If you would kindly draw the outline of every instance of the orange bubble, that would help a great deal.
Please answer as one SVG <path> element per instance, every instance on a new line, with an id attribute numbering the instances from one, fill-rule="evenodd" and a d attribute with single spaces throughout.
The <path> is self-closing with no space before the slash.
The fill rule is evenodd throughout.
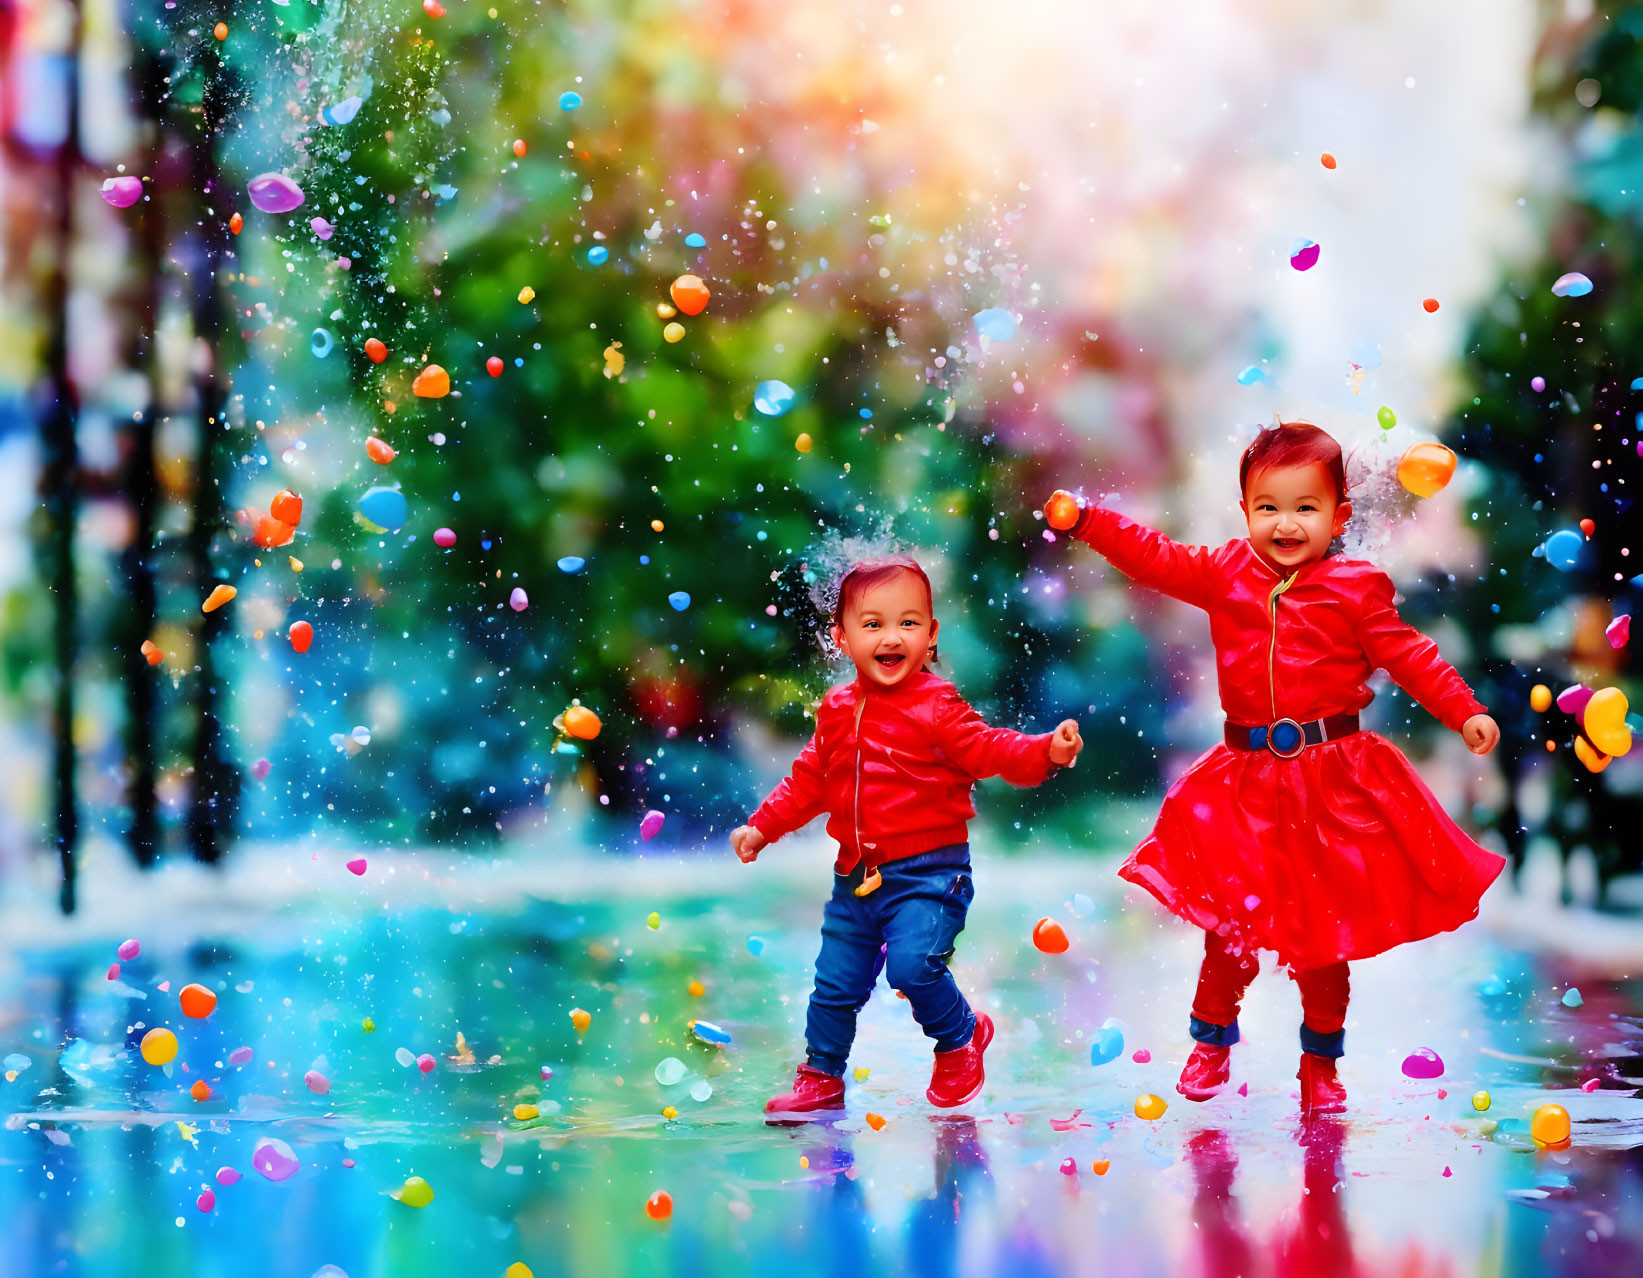
<path id="1" fill-rule="evenodd" d="M 448 10 L 437 0 L 423 0 L 422 6 L 425 13 L 432 19 L 440 19 L 446 16 Z"/>
<path id="2" fill-rule="evenodd" d="M 1595 521 L 1590 518 L 1584 518 L 1579 521 L 1579 525 L 1586 538 L 1592 537 L 1595 532 Z"/>
<path id="3" fill-rule="evenodd" d="M 1097 1159 L 1092 1162 L 1092 1170 L 1097 1176 L 1105 1176 L 1110 1168 L 1110 1159 Z"/>
<path id="4" fill-rule="evenodd" d="M 226 23 L 220 22 L 215 25 L 213 30 L 213 34 L 216 40 L 220 42 L 226 40 L 228 33 L 228 27 Z"/>
<path id="5" fill-rule="evenodd" d="M 875 1131 L 880 1131 L 886 1124 L 887 1120 L 882 1116 L 875 1113 L 869 1112 L 865 1114 L 865 1120 L 870 1127 Z"/>
<path id="6" fill-rule="evenodd" d="M 687 316 L 698 316 L 706 308 L 711 296 L 710 291 L 699 277 L 691 274 L 684 274 L 674 280 L 670 287 L 670 296 L 680 312 Z"/>
<path id="7" fill-rule="evenodd" d="M 295 529 L 292 524 L 274 517 L 264 515 L 260 512 L 250 512 L 253 525 L 252 542 L 262 548 L 273 548 L 289 544 L 294 538 Z"/>
<path id="8" fill-rule="evenodd" d="M 1425 298 L 1422 303 L 1424 310 L 1428 313 L 1434 313 L 1438 310 L 1440 305 L 1437 299 L 1433 298 Z"/>
<path id="9" fill-rule="evenodd" d="M 450 380 L 447 371 L 437 364 L 429 364 L 418 373 L 412 384 L 413 394 L 422 398 L 441 398 L 447 395 L 450 389 Z"/>
<path id="10" fill-rule="evenodd" d="M 366 441 L 366 450 L 370 460 L 380 465 L 387 465 L 393 461 L 397 454 L 393 447 L 378 437 L 372 436 Z"/>
<path id="11" fill-rule="evenodd" d="M 202 1019 L 210 1015 L 217 1005 L 217 997 L 215 993 L 203 985 L 191 983 L 183 987 L 179 993 L 180 1006 L 185 1016 L 195 1019 Z"/>
<path id="12" fill-rule="evenodd" d="M 1571 1132 L 1570 1116 L 1563 1106 L 1556 1104 L 1546 1104 L 1537 1108 L 1530 1122 L 1530 1135 L 1537 1143 L 1544 1146 L 1558 1146 L 1566 1144 L 1570 1140 Z"/>
<path id="13" fill-rule="evenodd" d="M 670 1194 L 664 1190 L 658 1190 L 647 1199 L 645 1206 L 646 1213 L 652 1220 L 665 1220 L 671 1217 L 673 1209 L 673 1202 Z"/>
<path id="14" fill-rule="evenodd" d="M 364 350 L 373 363 L 382 363 L 388 355 L 388 349 L 382 341 L 372 336 L 364 342 Z"/>
<path id="15" fill-rule="evenodd" d="M 232 234 L 236 235 L 240 234 L 243 228 L 243 218 L 241 214 L 236 211 L 231 216 L 228 223 L 229 228 Z"/>
<path id="16" fill-rule="evenodd" d="M 687 988 L 690 996 L 700 998 L 705 994 L 705 987 L 703 983 L 698 980 L 693 979 L 689 983 Z"/>
<path id="17" fill-rule="evenodd" d="M 795 448 L 801 453 L 808 453 L 812 450 L 814 443 L 813 439 L 809 433 L 800 433 L 795 440 Z"/>
<path id="18" fill-rule="evenodd" d="M 1612 756 L 1606 754 L 1591 745 L 1585 736 L 1575 735 L 1573 748 L 1578 760 L 1593 774 L 1599 773 L 1606 769 L 1612 761 Z"/>
<path id="19" fill-rule="evenodd" d="M 1040 919 L 1034 927 L 1032 937 L 1034 945 L 1042 952 L 1056 954 L 1066 952 L 1069 947 L 1069 941 L 1062 926 L 1053 919 L 1046 917 Z"/>
<path id="20" fill-rule="evenodd" d="M 142 642 L 140 650 L 149 665 L 157 665 L 164 659 L 164 652 L 151 640 L 146 639 Z"/>
<path id="21" fill-rule="evenodd" d="M 1159 1096 L 1152 1094 L 1144 1094 L 1138 1097 L 1134 1105 L 1134 1111 L 1137 1117 L 1147 1121 L 1153 1121 L 1162 1116 L 1167 1108 L 1167 1103 Z"/>
<path id="22" fill-rule="evenodd" d="M 513 154 L 517 157 L 523 158 L 527 152 L 527 145 L 524 139 L 515 139 L 512 144 L 512 148 Z"/>
<path id="23" fill-rule="evenodd" d="M 303 507 L 303 499 L 291 490 L 287 489 L 277 493 L 270 503 L 270 510 L 273 518 L 293 526 L 300 524 Z"/>
<path id="24" fill-rule="evenodd" d="M 1553 696 L 1549 687 L 1543 684 L 1537 684 L 1532 687 L 1530 694 L 1530 705 L 1536 712 L 1543 713 L 1547 712 L 1553 703 Z"/>
<path id="25" fill-rule="evenodd" d="M 1429 441 L 1415 444 L 1405 451 L 1397 466 L 1397 479 L 1404 488 L 1417 497 L 1429 498 L 1446 487 L 1453 475 L 1457 462 L 1456 454 L 1443 445 Z"/>
<path id="26" fill-rule="evenodd" d="M 662 533 L 665 526 L 662 520 L 658 519 L 652 519 L 650 526 L 653 532 Z"/>
<path id="27" fill-rule="evenodd" d="M 563 721 L 566 730 L 571 736 L 584 740 L 593 740 L 598 736 L 602 726 L 601 721 L 596 713 L 582 706 L 571 706 L 564 712 Z"/>
<path id="28" fill-rule="evenodd" d="M 1045 509 L 1046 521 L 1053 530 L 1066 531 L 1075 527 L 1081 514 L 1076 498 L 1064 491 L 1058 491 L 1046 502 Z"/>
<path id="29" fill-rule="evenodd" d="M 573 1008 L 570 1014 L 574 1027 L 578 1033 L 586 1032 L 591 1023 L 591 1015 L 585 1010 L 578 1008 Z"/>
<path id="30" fill-rule="evenodd" d="M 201 1079 L 194 1082 L 190 1088 L 190 1095 L 197 1102 L 204 1102 L 212 1099 L 211 1089 L 205 1081 Z"/>
<path id="31" fill-rule="evenodd" d="M 288 632 L 288 637 L 295 651 L 300 654 L 309 651 L 313 638 L 312 624 L 305 620 L 300 620 L 292 624 Z"/>
<path id="32" fill-rule="evenodd" d="M 216 611 L 237 596 L 237 590 L 234 586 L 223 584 L 218 584 L 212 591 L 202 605 L 202 611 L 208 613 Z"/>
<path id="33" fill-rule="evenodd" d="M 1331 153 L 1325 152 L 1320 157 L 1320 161 L 1323 167 L 1329 170 L 1334 170 L 1337 166 L 1337 162 L 1335 157 Z"/>

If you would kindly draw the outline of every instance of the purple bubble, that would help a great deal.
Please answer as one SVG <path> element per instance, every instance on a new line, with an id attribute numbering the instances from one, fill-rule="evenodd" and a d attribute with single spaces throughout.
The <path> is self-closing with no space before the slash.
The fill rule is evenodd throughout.
<path id="1" fill-rule="evenodd" d="M 235 1066 L 242 1066 L 251 1062 L 254 1055 L 253 1049 L 248 1046 L 242 1046 L 232 1050 L 228 1058 L 228 1064 Z"/>
<path id="2" fill-rule="evenodd" d="M 237 1183 L 242 1178 L 242 1174 L 232 1167 L 226 1165 L 219 1168 L 215 1175 L 215 1179 L 218 1185 L 224 1187 L 229 1187 Z"/>
<path id="3" fill-rule="evenodd" d="M 323 217 L 316 216 L 310 220 L 310 228 L 315 235 L 322 240 L 328 240 L 332 237 L 335 228 L 328 220 Z"/>
<path id="4" fill-rule="evenodd" d="M 510 594 L 509 605 L 515 612 L 523 612 L 528 606 L 529 600 L 526 592 L 523 588 L 515 587 Z"/>
<path id="5" fill-rule="evenodd" d="M 99 192 L 106 203 L 116 208 L 124 209 L 133 206 L 142 196 L 142 183 L 140 178 L 128 175 L 105 179 Z"/>
<path id="6" fill-rule="evenodd" d="M 290 212 L 305 202 L 304 193 L 292 180 L 279 173 L 268 172 L 251 179 L 248 185 L 249 196 L 254 206 L 264 212 L 274 214 Z"/>
<path id="7" fill-rule="evenodd" d="M 117 950 L 117 957 L 123 961 L 129 961 L 138 957 L 141 951 L 141 945 L 139 940 L 132 938 L 121 943 Z"/>
<path id="8" fill-rule="evenodd" d="M 259 758 L 252 764 L 251 775 L 256 780 L 263 780 L 268 776 L 271 770 L 271 762 L 266 758 Z"/>
<path id="9" fill-rule="evenodd" d="M 304 1077 L 304 1081 L 309 1091 L 316 1095 L 327 1095 L 330 1089 L 330 1083 L 326 1076 L 316 1070 L 309 1070 Z"/>
<path id="10" fill-rule="evenodd" d="M 270 1181 L 280 1182 L 290 1178 L 300 1169 L 300 1164 L 289 1144 L 275 1138 L 261 1138 L 255 1145 L 252 1161 L 254 1169 Z"/>
<path id="11" fill-rule="evenodd" d="M 645 813 L 640 824 L 640 834 L 642 839 L 647 841 L 653 838 L 662 830 L 665 820 L 665 814 L 656 810 L 650 810 Z"/>
<path id="12" fill-rule="evenodd" d="M 1402 1062 L 1402 1071 L 1405 1076 L 1416 1079 L 1433 1079 L 1443 1075 L 1445 1065 L 1436 1052 L 1431 1049 L 1422 1047 L 1409 1055 Z"/>
<path id="13" fill-rule="evenodd" d="M 1531 380 L 1531 387 L 1536 392 L 1543 392 L 1546 386 L 1545 379 L 1541 376 L 1536 375 Z"/>
<path id="14" fill-rule="evenodd" d="M 201 1213 L 208 1213 L 213 1209 L 216 1203 L 216 1195 L 211 1189 L 207 1188 L 200 1193 L 196 1200 L 196 1206 Z"/>

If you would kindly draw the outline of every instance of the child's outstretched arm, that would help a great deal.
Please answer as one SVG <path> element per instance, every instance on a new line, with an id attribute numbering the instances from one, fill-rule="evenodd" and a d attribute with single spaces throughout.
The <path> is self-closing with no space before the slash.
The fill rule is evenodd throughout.
<path id="1" fill-rule="evenodd" d="M 1066 719 L 1052 734 L 1028 734 L 988 726 L 971 706 L 955 692 L 947 697 L 938 711 L 936 721 L 937 744 L 952 761 L 976 779 L 997 776 L 1016 786 L 1037 786 L 1057 768 L 1073 765 L 1083 746 L 1076 721 Z"/>
<path id="2" fill-rule="evenodd" d="M 789 776 L 780 782 L 746 824 L 737 828 L 730 836 L 733 850 L 743 863 L 751 863 L 765 846 L 800 828 L 822 812 L 825 806 L 824 780 L 817 742 L 817 734 L 813 734 L 794 764 Z"/>
<path id="3" fill-rule="evenodd" d="M 1499 728 L 1456 670 L 1443 659 L 1435 642 L 1401 619 L 1393 603 L 1394 585 L 1385 573 L 1370 568 L 1364 580 L 1364 608 L 1354 627 L 1366 655 L 1377 667 L 1382 668 L 1438 720 L 1461 734 L 1473 753 L 1486 754 L 1499 742 Z"/>
<path id="4" fill-rule="evenodd" d="M 1061 529 L 1096 549 L 1128 578 L 1194 606 L 1206 607 L 1214 592 L 1214 578 L 1210 547 L 1181 545 L 1161 533 L 1098 505 L 1079 505 L 1072 495 L 1059 491 L 1046 502 L 1045 512 L 1053 528 L 1077 510 L 1076 522 Z"/>

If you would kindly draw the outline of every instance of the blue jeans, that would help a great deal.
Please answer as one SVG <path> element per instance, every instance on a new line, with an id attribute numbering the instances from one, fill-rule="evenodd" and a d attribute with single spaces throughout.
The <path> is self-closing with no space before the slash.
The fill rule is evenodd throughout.
<path id="1" fill-rule="evenodd" d="M 974 1033 L 975 1017 L 947 967 L 974 893 L 967 842 L 888 862 L 879 867 L 883 885 L 863 898 L 853 894 L 865 874 L 860 865 L 848 876 L 835 875 L 834 890 L 824 910 L 821 949 L 815 965 L 815 987 L 809 1002 L 806 1031 L 809 1066 L 842 1077 L 855 1034 L 857 1015 L 871 994 L 881 967 L 891 987 L 905 995 L 915 1018 L 940 1052 L 964 1047 Z"/>

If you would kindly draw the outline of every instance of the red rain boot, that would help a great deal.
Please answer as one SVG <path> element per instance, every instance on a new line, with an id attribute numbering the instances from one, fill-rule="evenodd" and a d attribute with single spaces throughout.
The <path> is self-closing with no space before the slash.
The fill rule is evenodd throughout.
<path id="1" fill-rule="evenodd" d="M 773 1095 L 765 1104 L 766 1121 L 781 1121 L 790 1115 L 803 1122 L 807 1116 L 843 1112 L 845 1088 L 843 1078 L 822 1072 L 804 1063 L 798 1067 L 793 1088 L 789 1093 Z"/>
<path id="2" fill-rule="evenodd" d="M 1218 1094 L 1228 1084 L 1230 1071 L 1230 1047 L 1197 1042 L 1183 1069 L 1175 1090 L 1190 1100 L 1202 1102 Z"/>
<path id="3" fill-rule="evenodd" d="M 1346 1091 L 1337 1074 L 1336 1059 L 1303 1052 L 1297 1076 L 1301 1084 L 1301 1107 L 1303 1116 L 1339 1113 L 1346 1111 Z"/>
<path id="4" fill-rule="evenodd" d="M 926 1094 L 930 1104 L 942 1108 L 951 1108 L 971 1102 L 980 1092 L 984 1083 L 983 1055 L 994 1034 L 993 1022 L 986 1013 L 977 1013 L 975 1027 L 971 1041 L 961 1048 L 935 1052 L 931 1083 Z"/>

